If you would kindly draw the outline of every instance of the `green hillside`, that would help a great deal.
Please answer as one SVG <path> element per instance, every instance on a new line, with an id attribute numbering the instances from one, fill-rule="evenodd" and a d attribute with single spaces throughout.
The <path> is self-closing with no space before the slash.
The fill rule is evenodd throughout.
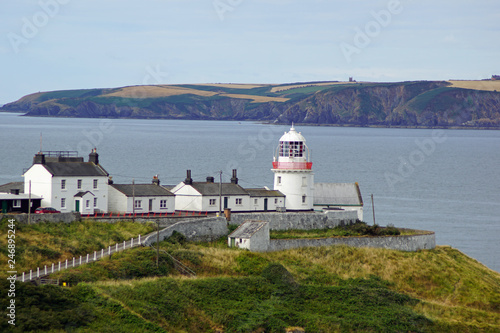
<path id="1" fill-rule="evenodd" d="M 285 327 L 298 326 L 311 332 L 500 332 L 500 275 L 454 249 L 440 246 L 433 250 L 413 252 L 340 246 L 336 247 L 307 248 L 260 254 L 226 247 L 225 239 L 212 243 L 189 243 L 179 234 L 161 243 L 161 249 L 169 253 L 196 272 L 196 278 L 187 278 L 177 272 L 168 256 L 161 255 L 160 268 L 156 269 L 156 252 L 149 248 L 138 248 L 114 255 L 110 258 L 51 276 L 70 283 L 70 287 L 50 286 L 36 286 L 26 283 L 18 283 L 16 289 L 16 327 L 7 324 L 5 320 L 0 323 L 1 332 L 284 332 Z M 80 234 L 85 230 L 111 236 L 120 229 L 127 230 L 127 236 L 135 236 L 150 227 L 130 222 L 122 222 L 119 228 L 106 224 L 87 221 L 68 225 L 57 231 L 63 225 L 49 223 L 30 226 L 19 226 L 19 247 L 15 257 L 20 261 L 20 271 L 29 260 L 26 256 L 38 255 L 38 262 L 50 262 L 55 255 L 59 261 L 73 255 L 62 244 L 70 243 L 75 249 L 98 250 L 102 244 L 90 243 Z M 4 319 L 8 299 L 4 295 L 0 301 Z M 0 288 L 6 290 L 8 285 L 3 272 Z M 40 240 L 40 234 L 51 235 L 45 242 Z M 0 239 L 1 249 L 7 248 L 5 239 Z M 6 231 L 6 220 L 2 220 L 0 227 Z M 1 252 L 3 263 L 6 254 Z"/>
<path id="2" fill-rule="evenodd" d="M 25 112 L 28 116 L 139 118 L 233 120 L 254 120 L 278 123 L 291 123 L 351 126 L 424 127 L 500 128 L 500 95 L 498 81 L 417 81 L 386 83 L 364 82 L 302 82 L 276 85 L 262 84 L 199 84 L 135 86 L 107 89 L 90 89 L 44 92 L 28 95 L 17 101 L 4 105 L 0 111 Z"/>

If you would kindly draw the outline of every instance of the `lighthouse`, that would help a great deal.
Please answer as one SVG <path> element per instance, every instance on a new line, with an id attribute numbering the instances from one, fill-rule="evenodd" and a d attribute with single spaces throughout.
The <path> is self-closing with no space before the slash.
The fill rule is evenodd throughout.
<path id="1" fill-rule="evenodd" d="M 289 132 L 285 132 L 283 136 L 281 137 L 273 159 L 274 186 L 274 190 L 278 190 L 286 196 L 286 209 L 298 211 L 313 210 L 314 180 L 314 175 L 312 169 L 312 163 L 310 160 L 310 152 L 307 146 L 304 136 L 299 132 L 297 132 L 292 124 Z"/>

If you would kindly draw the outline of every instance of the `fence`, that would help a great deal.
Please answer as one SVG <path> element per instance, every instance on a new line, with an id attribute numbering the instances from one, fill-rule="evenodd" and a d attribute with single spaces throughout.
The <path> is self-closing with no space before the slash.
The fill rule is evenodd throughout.
<path id="1" fill-rule="evenodd" d="M 77 267 L 86 264 L 98 261 L 104 257 L 109 256 L 114 253 L 139 246 L 141 246 L 141 234 L 136 239 L 132 238 L 131 240 L 118 243 L 113 246 L 110 246 L 106 249 L 102 249 L 91 254 L 77 258 L 73 257 L 71 261 L 67 259 L 61 263 L 61 261 L 56 264 L 52 263 L 51 267 L 44 266 L 41 270 L 39 266 L 36 271 L 30 270 L 28 274 L 24 272 L 16 279 L 22 282 L 34 280 L 65 269 Z"/>
<path id="2" fill-rule="evenodd" d="M 198 212 L 192 211 L 193 212 L 185 211 L 175 211 L 170 213 L 166 212 L 162 213 L 151 212 L 133 213 L 112 213 L 114 212 L 104 213 L 96 212 L 93 214 L 81 214 L 81 218 L 145 218 L 158 217 L 156 218 L 165 217 L 173 217 L 196 216 L 208 216 L 208 211 L 203 212 L 199 211 Z"/>

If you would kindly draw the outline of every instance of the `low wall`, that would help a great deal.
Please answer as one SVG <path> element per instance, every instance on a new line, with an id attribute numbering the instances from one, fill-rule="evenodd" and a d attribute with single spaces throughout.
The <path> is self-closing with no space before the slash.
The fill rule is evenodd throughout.
<path id="1" fill-rule="evenodd" d="M 65 223 L 69 223 L 82 220 L 79 213 L 56 213 L 54 214 L 31 214 L 30 221 L 31 224 L 34 224 L 42 222 L 50 222 Z M 19 223 L 24 224 L 28 224 L 28 214 L 0 214 L 0 220 L 4 217 L 11 219 L 15 219 Z"/>
<path id="2" fill-rule="evenodd" d="M 301 230 L 310 229 L 320 229 L 333 228 L 340 225 L 344 225 L 353 224 L 357 219 L 357 211 L 329 211 L 324 213 L 320 212 L 277 213 L 273 212 L 257 213 L 232 213 L 230 224 L 240 225 L 247 220 L 256 220 L 268 222 L 271 230 L 286 230 L 297 229 Z"/>
<path id="3" fill-rule="evenodd" d="M 162 241 L 171 236 L 174 231 L 176 231 L 184 235 L 189 241 L 213 241 L 228 234 L 227 223 L 225 217 L 208 217 L 208 218 L 184 220 L 176 223 L 159 231 L 159 239 Z M 141 242 L 145 247 L 157 242 L 157 234 L 151 234 Z"/>
<path id="4" fill-rule="evenodd" d="M 364 247 L 383 248 L 404 251 L 416 251 L 426 249 L 434 249 L 436 245 L 435 236 L 435 232 L 422 231 L 422 233 L 415 235 L 393 236 L 381 236 L 373 237 L 369 236 L 357 237 L 340 237 L 317 239 L 271 239 L 268 251 L 277 251 L 305 247 L 313 247 L 337 245 L 344 245 L 356 247 Z"/>

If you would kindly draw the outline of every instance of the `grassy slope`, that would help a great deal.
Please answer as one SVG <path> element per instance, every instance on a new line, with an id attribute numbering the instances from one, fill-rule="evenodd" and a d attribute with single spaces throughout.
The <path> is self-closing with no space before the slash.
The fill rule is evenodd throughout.
<path id="1" fill-rule="evenodd" d="M 46 318 L 47 327 L 55 328 L 61 320 L 61 310 L 72 319 L 68 324 L 83 332 L 116 332 L 117 326 L 122 331 L 167 332 L 206 332 L 222 326 L 228 331 L 257 331 L 259 327 L 271 332 L 289 325 L 305 326 L 310 331 L 382 331 L 481 332 L 500 332 L 500 275 L 450 247 L 439 247 L 434 250 L 411 253 L 381 249 L 360 249 L 345 247 L 308 248 L 261 254 L 227 248 L 223 241 L 213 244 L 189 244 L 162 242 L 162 247 L 196 271 L 198 279 L 184 279 L 174 271 L 168 259 L 163 257 L 161 272 L 154 269 L 154 252 L 149 249 L 135 249 L 98 263 L 60 274 L 59 278 L 69 280 L 103 281 L 70 288 L 19 286 L 18 304 L 32 303 L 34 308 L 18 306 L 18 318 Z M 281 263 L 293 278 L 276 281 L 262 273 L 270 263 Z M 59 237 L 76 243 L 85 242 L 84 237 L 74 241 L 83 230 L 69 226 Z M 37 230 L 27 228 L 17 233 L 25 237 L 28 246 L 38 241 Z M 67 303 L 65 310 L 52 304 L 53 297 Z M 126 280 L 134 276 L 152 276 L 157 274 L 170 276 Z M 96 228 L 87 221 L 86 229 Z M 83 317 L 77 314 L 83 311 L 89 315 Z M 285 271 L 277 277 L 288 277 Z M 131 228 L 125 224 L 119 229 Z M 432 325 L 423 316 L 433 320 Z"/>

